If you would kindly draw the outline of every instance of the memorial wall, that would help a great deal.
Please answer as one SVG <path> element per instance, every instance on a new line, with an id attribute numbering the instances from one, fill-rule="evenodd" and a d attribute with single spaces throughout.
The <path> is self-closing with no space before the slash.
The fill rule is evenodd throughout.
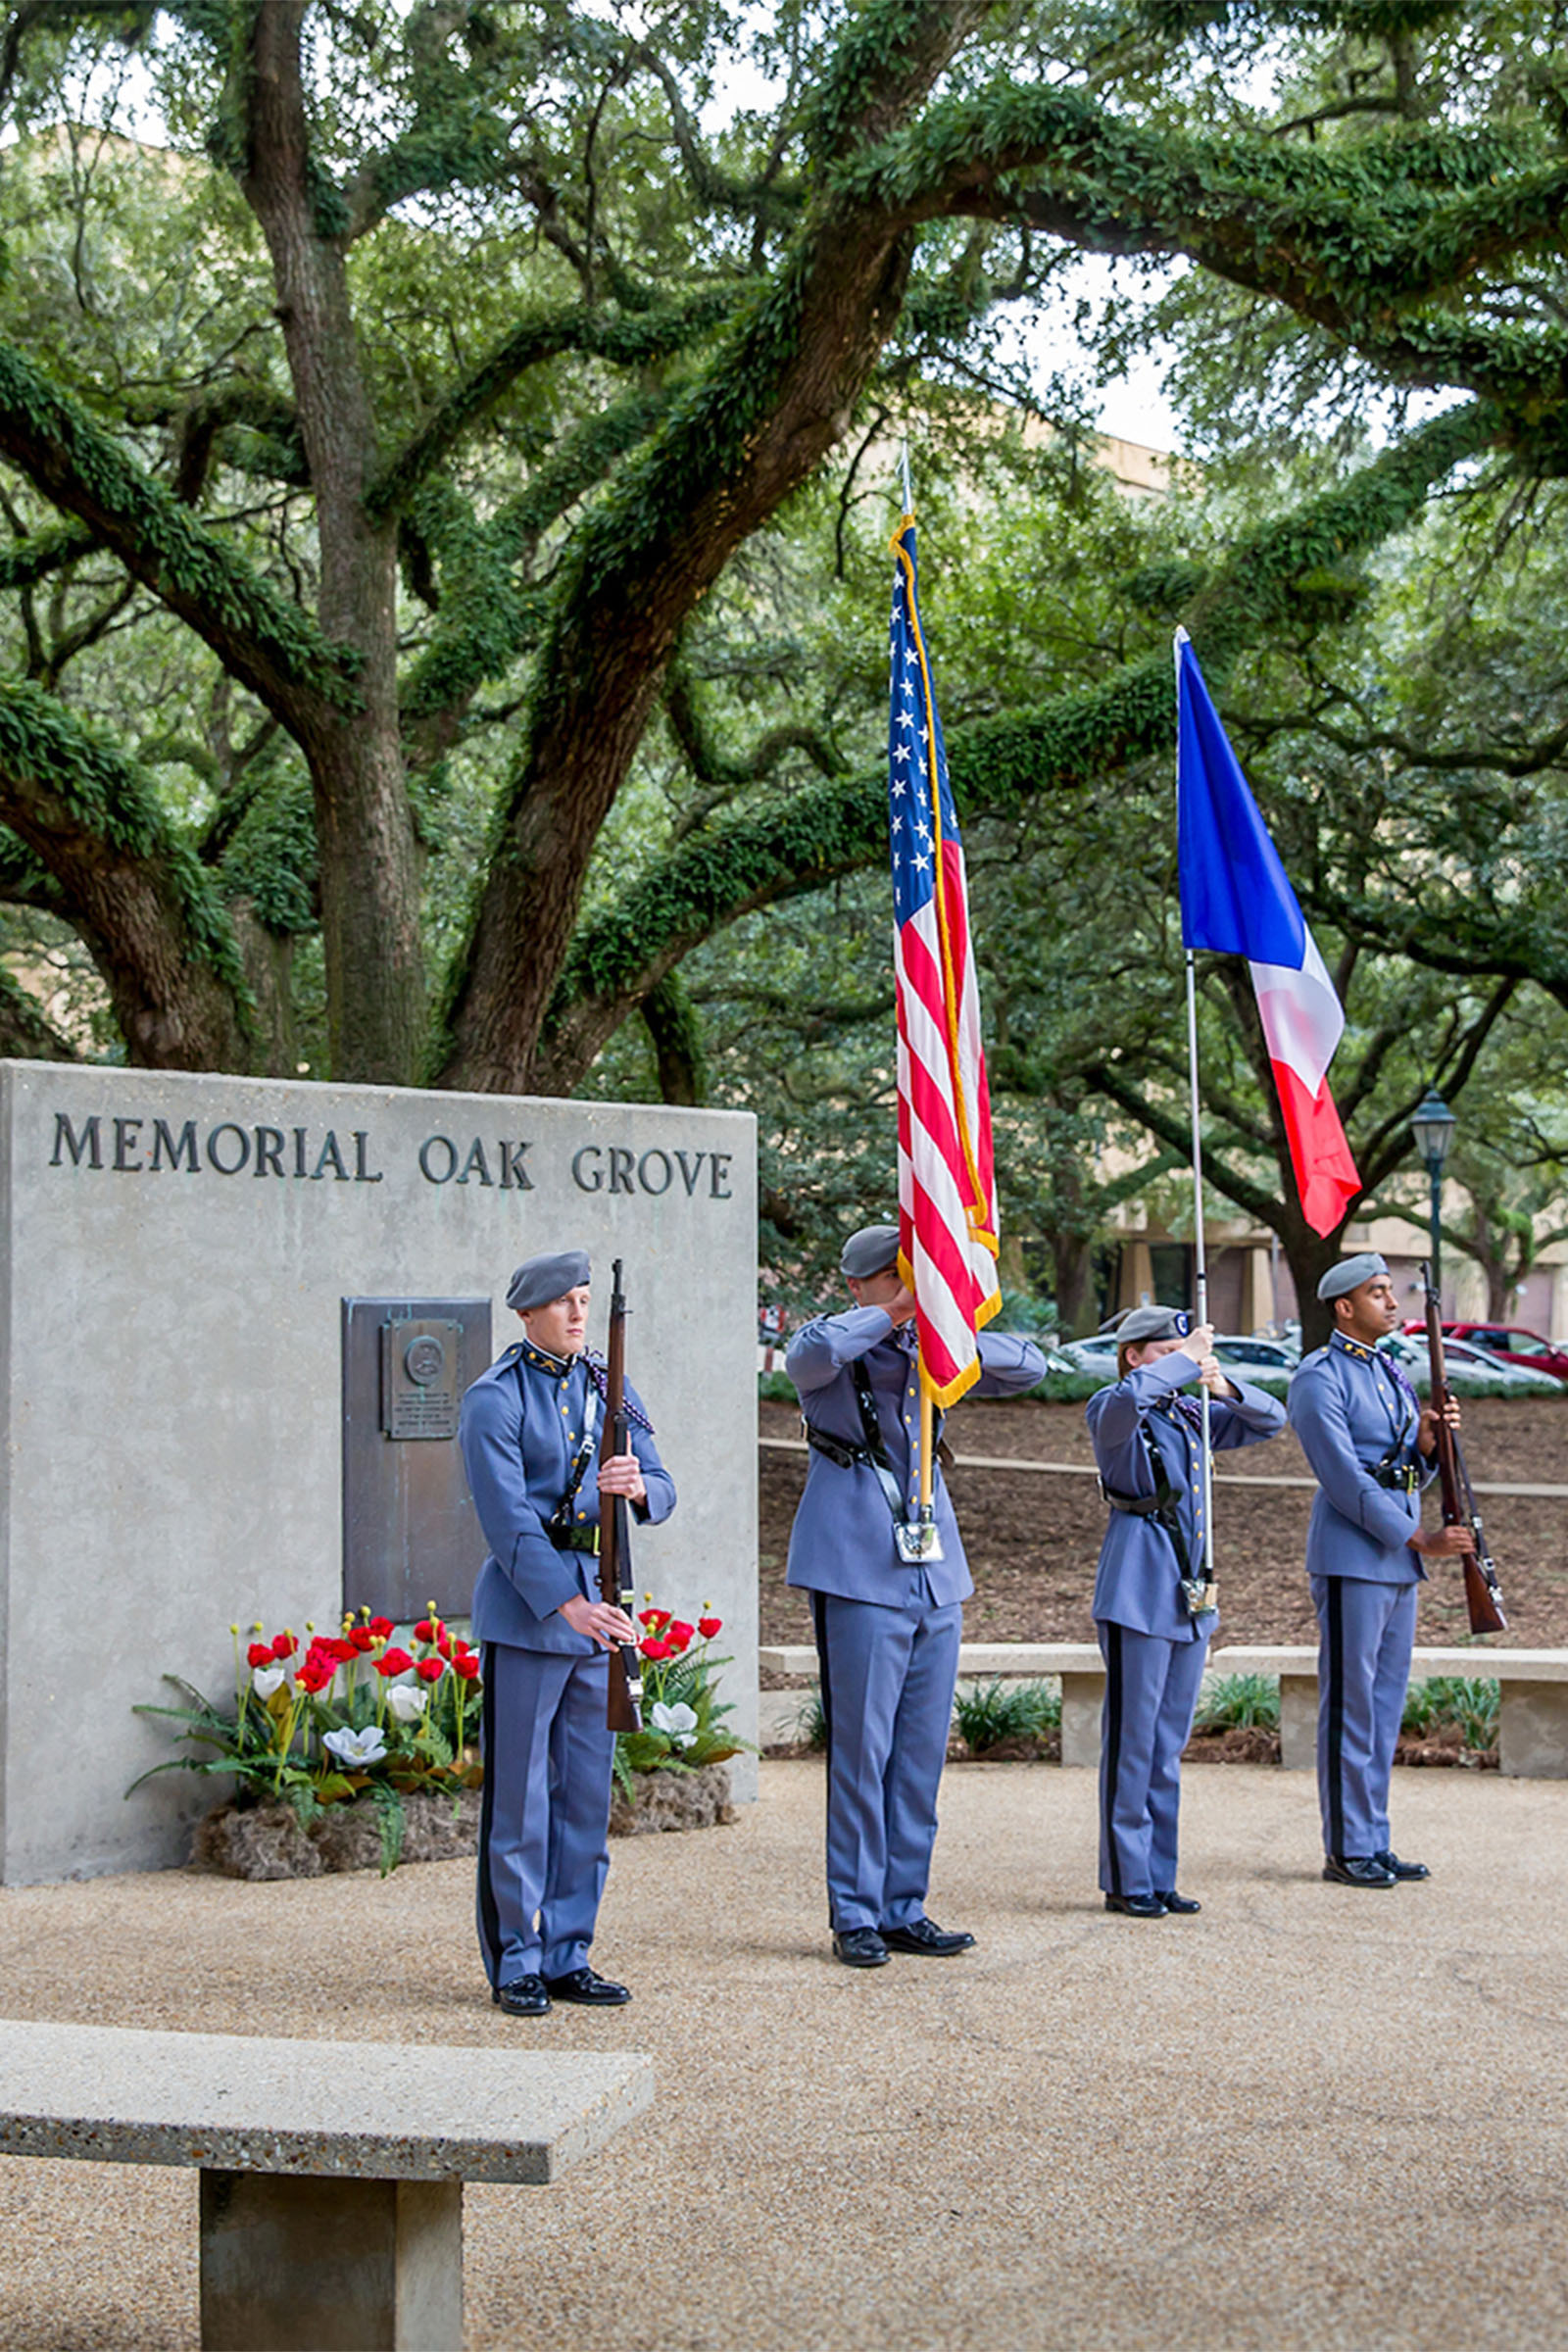
<path id="1" fill-rule="evenodd" d="M 531 1251 L 582 1245 L 596 1262 L 590 1344 L 602 1347 L 612 1257 L 625 1261 L 629 1376 L 644 1397 L 681 1499 L 670 1523 L 634 1533 L 637 1587 L 691 1619 L 708 1603 L 725 1620 L 723 1687 L 745 1737 L 756 1736 L 756 1131 L 749 1115 L 0 1061 L 0 1412 L 6 1469 L 0 1539 L 0 1881 L 19 1883 L 183 1860 L 191 1822 L 222 1786 L 181 1773 L 122 1795 L 135 1775 L 177 1750 L 133 1705 L 169 1696 L 159 1678 L 175 1671 L 215 1696 L 232 1688 L 231 1625 L 334 1627 L 347 1598 L 380 1603 L 391 1590 L 458 1612 L 483 1554 L 450 1434 L 461 1385 L 521 1331 L 503 1299 L 511 1268 Z M 755 1771 L 739 1760 L 737 1793 L 755 1793 Z"/>

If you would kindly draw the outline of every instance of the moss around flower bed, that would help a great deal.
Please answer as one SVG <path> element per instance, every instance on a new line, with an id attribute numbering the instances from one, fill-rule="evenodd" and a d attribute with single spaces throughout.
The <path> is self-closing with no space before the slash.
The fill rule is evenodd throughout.
<path id="1" fill-rule="evenodd" d="M 253 1882 L 305 1878 L 384 1867 L 382 1816 L 373 1799 L 322 1809 L 305 1830 L 289 1803 L 218 1806 L 197 1825 L 191 1861 L 198 1867 Z M 610 1821 L 611 1836 L 629 1836 L 726 1825 L 735 1819 L 729 1772 L 724 1764 L 710 1764 L 689 1772 L 663 1770 L 634 1775 L 631 1796 L 616 1787 Z M 402 1864 L 470 1857 L 476 1853 L 481 1799 L 478 1789 L 466 1789 L 453 1797 L 416 1792 L 403 1798 L 403 1837 L 397 1859 Z"/>

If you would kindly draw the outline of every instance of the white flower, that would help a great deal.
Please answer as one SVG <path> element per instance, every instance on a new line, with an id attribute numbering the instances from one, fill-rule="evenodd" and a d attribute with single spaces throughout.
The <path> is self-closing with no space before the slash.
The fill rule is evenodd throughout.
<path id="1" fill-rule="evenodd" d="M 651 1720 L 655 1729 L 668 1737 L 679 1750 L 695 1744 L 698 1720 L 696 1712 L 682 1701 L 671 1705 L 659 1700 L 651 1708 Z"/>
<path id="2" fill-rule="evenodd" d="M 353 1767 L 363 1767 L 382 1760 L 387 1753 L 384 1736 L 379 1728 L 372 1725 L 359 1731 L 341 1729 L 324 1735 L 323 1745 L 344 1764 Z"/>
<path id="3" fill-rule="evenodd" d="M 257 1669 L 253 1671 L 252 1687 L 257 1695 L 265 1702 L 280 1689 L 286 1679 L 284 1667 L 279 1666 Z"/>
<path id="4" fill-rule="evenodd" d="M 391 1710 L 401 1723 L 408 1724 L 416 1721 L 426 1708 L 428 1693 L 423 1687 L 395 1684 L 388 1690 L 387 1696 Z"/>

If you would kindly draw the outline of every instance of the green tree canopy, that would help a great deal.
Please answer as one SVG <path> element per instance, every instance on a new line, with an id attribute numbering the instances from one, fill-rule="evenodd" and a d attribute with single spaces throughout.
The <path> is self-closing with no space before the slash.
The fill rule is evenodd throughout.
<path id="1" fill-rule="evenodd" d="M 0 682 L 0 816 L 9 904 L 68 927 L 90 951 L 133 1059 L 228 1067 L 287 1054 L 298 972 L 275 949 L 318 921 L 327 1064 L 339 1077 L 569 1089 L 640 1004 L 681 1059 L 666 985 L 684 957 L 727 924 L 880 855 L 875 776 L 752 634 L 739 743 L 714 730 L 710 610 L 758 571 L 823 466 L 911 410 L 984 438 L 968 386 L 994 397 L 1006 372 L 996 325 L 1080 252 L 1177 259 L 1196 346 L 1220 318 L 1284 408 L 1324 387 L 1394 402 L 1388 445 L 1144 592 L 1189 626 L 1221 694 L 1251 649 L 1340 594 L 1346 573 L 1466 473 L 1550 483 L 1568 462 L 1561 271 L 1568 82 L 1543 18 L 1408 0 L 1287 10 L 1152 0 L 1125 11 L 891 0 L 752 20 L 698 6 L 628 21 L 548 0 L 173 0 L 167 6 L 23 0 L 0 38 L 0 108 L 24 140 L 7 156 L 0 423 L 11 542 L 0 554 L 9 672 Z M 1169 743 L 1169 666 L 1136 630 L 1062 693 L 1027 670 L 951 732 L 955 773 L 970 813 L 1004 818 L 1093 791 Z M 764 75 L 765 105 L 715 103 L 741 68 Z M 660 758 L 681 777 L 657 808 Z"/>

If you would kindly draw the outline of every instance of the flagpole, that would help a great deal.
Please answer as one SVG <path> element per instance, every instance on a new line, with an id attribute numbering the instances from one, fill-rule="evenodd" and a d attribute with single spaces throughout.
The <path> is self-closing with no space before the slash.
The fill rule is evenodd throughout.
<path id="1" fill-rule="evenodd" d="M 918 1504 L 920 1523 L 929 1526 L 933 1517 L 934 1492 L 934 1411 L 922 1356 L 916 1351 L 916 1372 L 919 1390 L 919 1446 Z M 912 513 L 912 491 L 907 437 L 903 437 L 900 444 L 900 478 L 903 512 L 906 516 Z"/>
<path id="2" fill-rule="evenodd" d="M 1193 1155 L 1197 1319 L 1200 1327 L 1208 1322 L 1205 1238 L 1203 1216 L 1196 994 L 1196 965 L 1194 950 L 1185 951 Z M 1206 1385 L 1201 1390 L 1202 1487 L 1205 1581 L 1212 1581 L 1213 1565 L 1212 1470 L 1210 1447 L 1210 1395 Z"/>
<path id="3" fill-rule="evenodd" d="M 1203 1209 L 1195 950 L 1187 948 L 1185 954 L 1194 1200 L 1196 1312 L 1200 1327 L 1208 1322 L 1205 1238 Z M 1210 1447 L 1210 1393 L 1205 1385 L 1201 1393 L 1203 1556 L 1204 1582 L 1213 1580 L 1212 1465 Z M 1178 627 L 1173 645 L 1179 713 L 1181 646 L 1188 641 L 1186 630 Z M 1180 820 L 1180 754 L 1178 741 L 1178 833 Z"/>

